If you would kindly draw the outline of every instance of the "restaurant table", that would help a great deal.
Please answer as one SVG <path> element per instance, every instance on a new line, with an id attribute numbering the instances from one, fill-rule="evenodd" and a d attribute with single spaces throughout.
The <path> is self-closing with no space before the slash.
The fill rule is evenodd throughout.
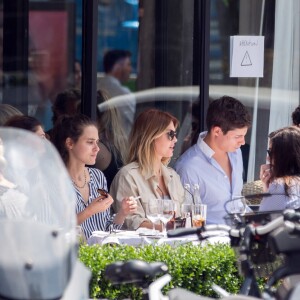
<path id="1" fill-rule="evenodd" d="M 158 232 L 154 236 L 151 230 L 144 228 L 140 228 L 135 231 L 131 231 L 119 230 L 115 232 L 109 233 L 110 232 L 97 231 L 93 232 L 87 242 L 90 245 L 98 244 L 102 245 L 107 244 L 113 244 L 139 246 L 153 244 L 157 245 L 168 244 L 174 246 L 183 245 L 181 244 L 191 243 L 195 245 L 200 244 L 213 243 L 224 243 L 229 244 L 230 240 L 227 233 L 219 231 L 210 232 L 210 237 L 205 240 L 200 242 L 196 235 L 191 235 L 183 237 L 177 238 L 169 238 L 165 236 Z"/>

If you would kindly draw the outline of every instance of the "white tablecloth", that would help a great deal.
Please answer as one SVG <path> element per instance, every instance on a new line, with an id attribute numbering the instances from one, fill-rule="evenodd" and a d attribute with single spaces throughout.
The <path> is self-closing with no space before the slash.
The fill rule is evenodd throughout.
<path id="1" fill-rule="evenodd" d="M 150 235 L 149 231 L 143 229 L 136 231 L 118 231 L 114 233 L 110 233 L 101 231 L 95 231 L 92 235 L 88 240 L 89 245 L 97 244 L 101 244 L 101 245 L 114 243 L 115 244 L 125 244 L 135 246 L 154 244 L 160 245 L 165 243 L 174 246 L 190 242 L 194 244 L 198 244 L 200 243 L 196 235 L 192 235 L 184 237 L 176 238 L 170 238 L 159 235 L 154 236 Z M 201 244 L 206 243 L 230 243 L 229 237 L 223 232 L 214 232 L 214 236 L 210 237 L 206 240 L 201 242 Z"/>

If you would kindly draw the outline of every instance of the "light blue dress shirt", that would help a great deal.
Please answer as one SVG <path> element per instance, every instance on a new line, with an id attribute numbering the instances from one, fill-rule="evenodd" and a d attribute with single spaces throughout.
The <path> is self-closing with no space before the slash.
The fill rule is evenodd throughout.
<path id="1" fill-rule="evenodd" d="M 228 152 L 228 156 L 232 167 L 232 180 L 231 185 L 228 177 L 217 161 L 213 158 L 214 152 L 203 140 L 207 133 L 208 132 L 202 132 L 199 136 L 197 143 L 180 156 L 175 165 L 175 169 L 180 176 L 182 184 L 190 184 L 192 187 L 195 183 L 199 184 L 201 199 L 204 204 L 207 204 L 207 224 L 224 224 L 225 222 L 224 217 L 226 214 L 224 206 L 225 202 L 233 198 L 241 196 L 241 192 L 243 187 L 243 181 L 242 177 L 243 171 L 243 164 L 241 150 L 239 149 L 234 152 Z"/>

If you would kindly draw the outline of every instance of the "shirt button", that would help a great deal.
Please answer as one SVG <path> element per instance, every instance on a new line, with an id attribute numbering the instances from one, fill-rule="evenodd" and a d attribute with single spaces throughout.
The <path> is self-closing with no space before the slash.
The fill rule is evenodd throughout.
<path id="1" fill-rule="evenodd" d="M 224 174 L 224 178 L 227 178 L 226 174 L 225 176 Z"/>

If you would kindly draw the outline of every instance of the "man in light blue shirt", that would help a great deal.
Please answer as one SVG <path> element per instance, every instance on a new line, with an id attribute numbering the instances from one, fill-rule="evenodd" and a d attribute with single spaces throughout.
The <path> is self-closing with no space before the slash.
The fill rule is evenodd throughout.
<path id="1" fill-rule="evenodd" d="M 220 224 L 224 223 L 225 210 L 224 205 L 228 200 L 241 195 L 243 184 L 243 162 L 240 147 L 245 144 L 245 136 L 251 123 L 250 115 L 246 108 L 242 103 L 235 99 L 227 96 L 224 96 L 210 103 L 207 113 L 206 120 L 208 131 L 200 133 L 197 143 L 187 150 L 176 162 L 175 169 L 180 176 L 183 185 L 188 183 L 191 187 L 195 184 L 199 185 L 202 202 L 207 205 L 207 224 Z"/>

